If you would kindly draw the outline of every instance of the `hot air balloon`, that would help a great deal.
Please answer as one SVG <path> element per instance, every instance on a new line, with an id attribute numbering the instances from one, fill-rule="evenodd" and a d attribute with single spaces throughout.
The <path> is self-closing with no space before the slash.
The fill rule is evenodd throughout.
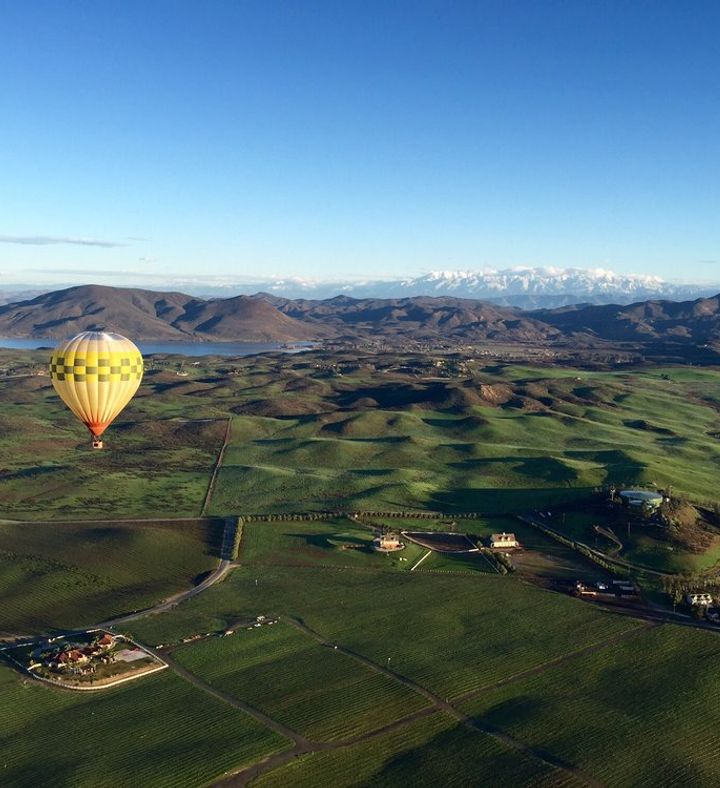
<path id="1" fill-rule="evenodd" d="M 137 391 L 143 375 L 143 360 L 139 350 L 132 341 L 116 333 L 87 331 L 60 344 L 53 352 L 50 365 L 50 377 L 56 392 L 64 402 L 91 432 L 93 448 L 99 449 L 103 447 L 102 434 L 128 403 Z"/>

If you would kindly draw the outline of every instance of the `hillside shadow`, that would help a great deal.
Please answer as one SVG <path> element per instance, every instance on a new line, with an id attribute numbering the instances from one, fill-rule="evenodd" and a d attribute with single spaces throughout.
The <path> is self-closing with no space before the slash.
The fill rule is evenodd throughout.
<path id="1" fill-rule="evenodd" d="M 429 507 L 438 511 L 453 512 L 471 511 L 489 515 L 510 514 L 539 508 L 543 509 L 564 503 L 575 502 L 590 497 L 593 493 L 593 487 L 561 488 L 511 488 L 501 489 L 457 488 L 439 491 L 430 496 L 428 503 Z"/>
<path id="2" fill-rule="evenodd" d="M 370 786 L 403 785 L 486 785 L 487 770 L 495 772 L 498 785 L 513 785 L 527 784 L 528 766 L 526 759 L 519 759 L 516 753 L 509 749 L 499 748 L 492 750 L 492 764 L 486 764 L 481 772 L 484 776 L 477 775 L 475 782 L 472 777 L 473 769 L 468 765 L 467 744 L 480 734 L 469 730 L 464 725 L 457 725 L 436 735 L 428 741 L 388 759 L 364 784 Z M 501 733 L 513 723 L 520 721 L 532 721 L 543 704 L 535 698 L 519 697 L 507 701 L 495 707 L 487 714 L 474 720 L 480 729 L 488 733 Z"/>

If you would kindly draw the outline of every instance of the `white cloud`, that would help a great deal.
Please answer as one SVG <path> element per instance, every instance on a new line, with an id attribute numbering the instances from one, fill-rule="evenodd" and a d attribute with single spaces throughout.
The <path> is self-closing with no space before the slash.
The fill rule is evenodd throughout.
<path id="1" fill-rule="evenodd" d="M 127 244 L 119 242 L 89 238 L 54 236 L 43 235 L 33 236 L 24 236 L 0 235 L 0 243 L 26 245 L 42 246 L 47 245 L 72 245 L 111 248 L 127 246 Z"/>

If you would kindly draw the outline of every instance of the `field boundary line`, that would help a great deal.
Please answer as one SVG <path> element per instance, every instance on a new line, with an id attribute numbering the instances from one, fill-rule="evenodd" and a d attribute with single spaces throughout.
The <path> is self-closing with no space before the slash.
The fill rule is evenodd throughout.
<path id="1" fill-rule="evenodd" d="M 173 672 L 182 679 L 204 692 L 227 704 L 240 710 L 252 717 L 258 722 L 301 748 L 309 750 L 324 747 L 321 743 L 312 742 L 297 732 L 266 714 L 260 710 L 240 699 L 213 686 L 180 664 L 169 655 L 163 655 L 162 657 Z M 151 647 L 146 647 L 152 653 L 161 658 Z"/>
<path id="2" fill-rule="evenodd" d="M 280 616 L 280 620 L 287 623 L 322 645 L 333 648 L 368 668 L 400 683 L 426 698 L 437 709 L 446 713 L 467 727 L 490 736 L 506 746 L 542 762 L 550 767 L 564 771 L 593 788 L 603 788 L 602 784 L 576 766 L 566 762 L 545 751 L 530 746 L 497 728 L 482 723 L 459 710 L 449 702 L 411 679 L 379 664 L 357 652 L 330 641 L 297 619 L 289 616 Z"/>
<path id="3" fill-rule="evenodd" d="M 432 554 L 432 550 L 428 549 L 426 553 L 411 567 L 409 571 L 412 572 L 416 569 Z"/>
<path id="4" fill-rule="evenodd" d="M 463 702 L 483 693 L 544 672 L 547 670 L 588 654 L 615 645 L 620 642 L 650 631 L 662 625 L 665 622 L 652 622 L 642 621 L 639 625 L 604 640 L 596 642 L 575 650 L 550 659 L 533 667 L 502 678 L 490 683 L 452 697 L 453 703 Z"/>
<path id="5" fill-rule="evenodd" d="M 205 516 L 206 512 L 211 500 L 219 470 L 222 464 L 224 454 L 229 442 L 231 434 L 232 416 L 228 417 L 222 445 L 221 446 L 209 481 L 208 486 L 201 510 L 201 516 Z"/>

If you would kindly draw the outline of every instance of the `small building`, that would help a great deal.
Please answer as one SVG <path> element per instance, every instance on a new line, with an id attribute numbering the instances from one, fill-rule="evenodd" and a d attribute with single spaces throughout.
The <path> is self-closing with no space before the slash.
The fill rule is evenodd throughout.
<path id="1" fill-rule="evenodd" d="M 654 511 L 658 509 L 663 502 L 663 495 L 655 491 L 632 489 L 623 490 L 618 493 L 620 499 L 623 504 L 634 509 L 644 509 Z"/>
<path id="2" fill-rule="evenodd" d="M 398 534 L 389 532 L 387 533 L 381 534 L 373 540 L 373 548 L 378 551 L 389 552 L 400 550 L 404 548 L 405 544 L 400 539 Z"/>
<path id="3" fill-rule="evenodd" d="M 503 533 L 492 534 L 490 541 L 492 549 L 505 549 L 518 548 L 520 544 L 514 533 Z"/>
<path id="4" fill-rule="evenodd" d="M 696 607 L 710 607 L 713 603 L 713 599 L 711 594 L 704 592 L 691 592 L 686 595 L 686 600 L 689 605 Z"/>

